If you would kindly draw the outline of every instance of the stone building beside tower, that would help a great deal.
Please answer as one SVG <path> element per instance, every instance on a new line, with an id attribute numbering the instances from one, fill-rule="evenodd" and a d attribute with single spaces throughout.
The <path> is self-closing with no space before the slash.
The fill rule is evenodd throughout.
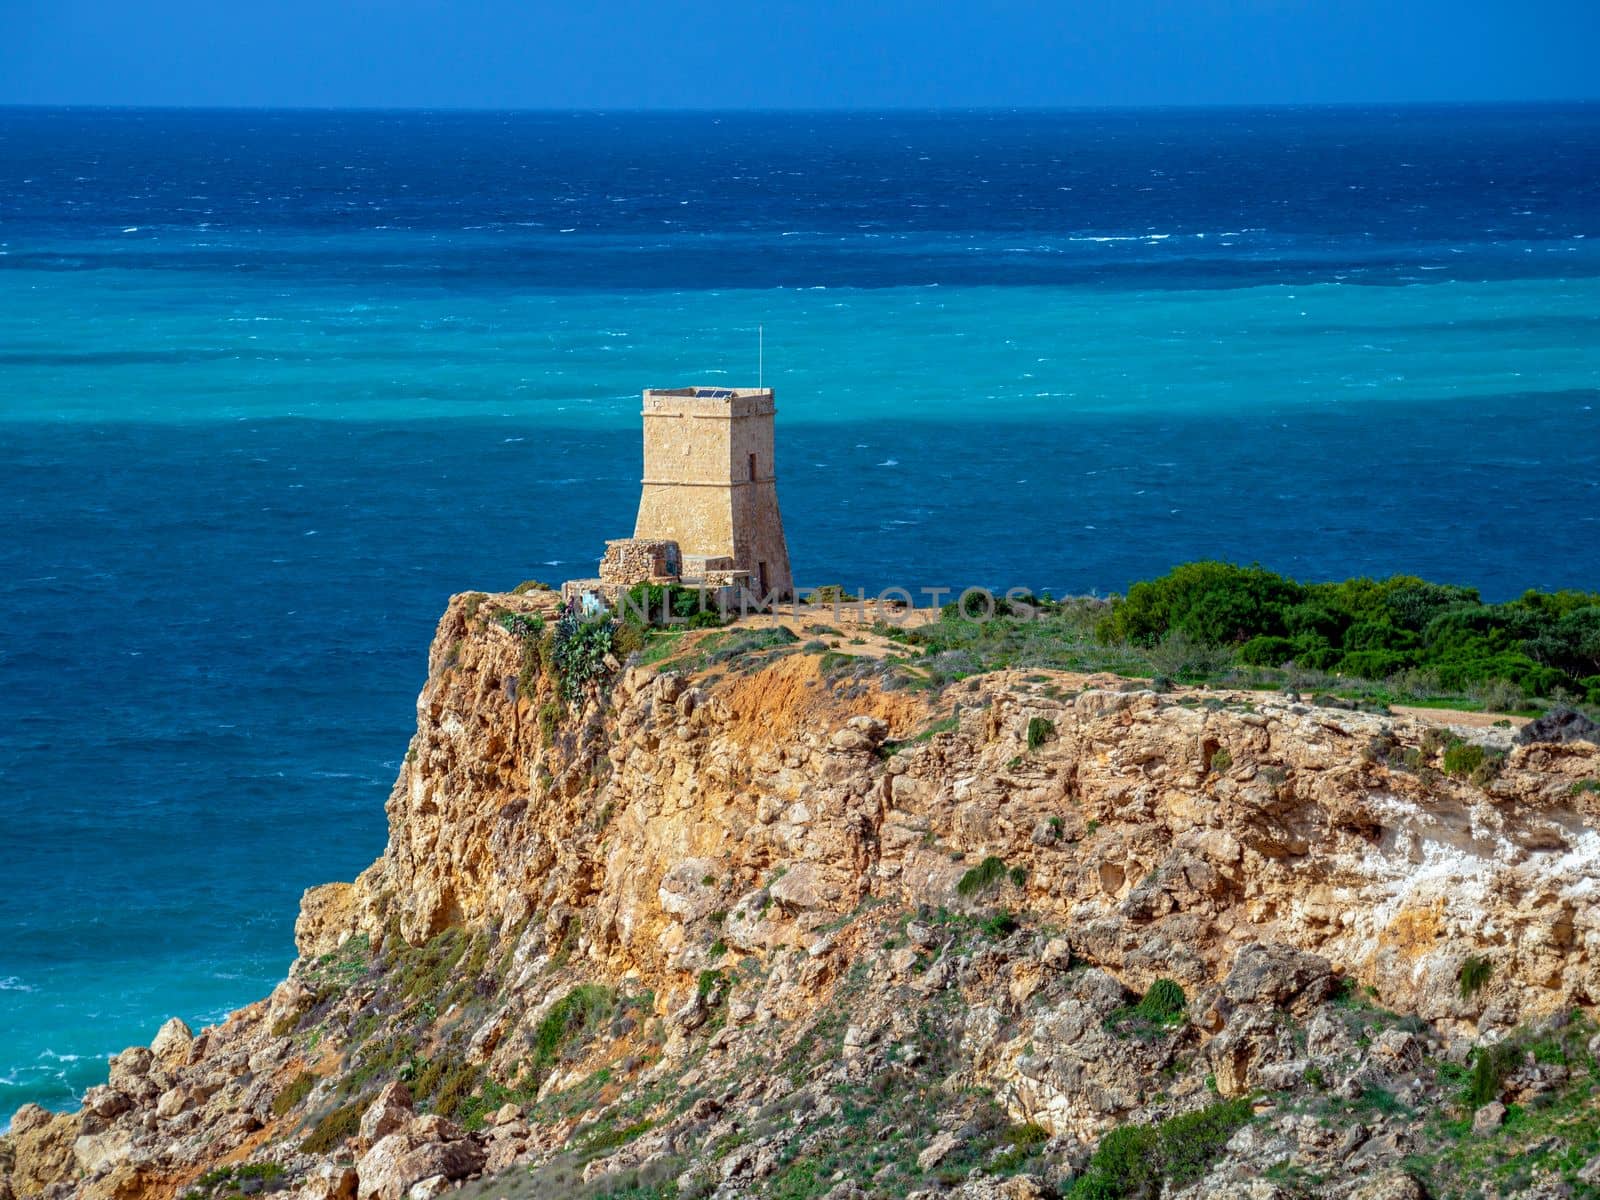
<path id="1" fill-rule="evenodd" d="M 566 598 L 589 595 L 609 603 L 634 584 L 646 582 L 703 586 L 736 605 L 741 591 L 758 600 L 793 598 L 793 582 L 776 491 L 774 394 L 772 388 L 690 388 L 645 390 L 643 394 L 643 467 L 640 499 L 633 537 L 608 541 L 597 579 L 575 580 L 563 585 Z"/>

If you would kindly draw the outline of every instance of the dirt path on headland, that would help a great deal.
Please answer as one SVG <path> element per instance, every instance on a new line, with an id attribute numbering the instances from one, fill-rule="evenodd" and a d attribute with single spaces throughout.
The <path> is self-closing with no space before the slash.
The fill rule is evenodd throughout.
<path id="1" fill-rule="evenodd" d="M 1472 712 L 1449 709 L 1399 705 L 1391 705 L 1390 709 L 1396 716 L 1405 716 L 1431 723 L 1462 726 L 1474 728 L 1492 728 L 1502 721 L 1509 722 L 1513 728 L 1519 728 L 1531 719 L 1526 717 L 1488 712 Z"/>

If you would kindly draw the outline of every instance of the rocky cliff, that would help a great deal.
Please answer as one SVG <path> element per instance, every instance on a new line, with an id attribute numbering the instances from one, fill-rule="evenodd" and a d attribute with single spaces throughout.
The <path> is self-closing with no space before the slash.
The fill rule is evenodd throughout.
<path id="1" fill-rule="evenodd" d="M 1509 727 L 1451 731 L 1436 722 L 1323 707 L 1268 693 L 1156 692 L 1120 678 L 1006 671 L 925 689 L 878 665 L 879 639 L 812 641 L 749 627 L 677 635 L 568 702 L 536 635 L 544 595 L 454 598 L 435 636 L 413 742 L 388 803 L 389 846 L 356 881 L 308 891 L 295 932 L 300 958 L 274 994 L 198 1034 L 169 1021 L 151 1046 L 128 1049 L 74 1114 L 21 1110 L 0 1145 L 0 1196 L 229 1197 L 290 1188 L 308 1200 L 422 1200 L 454 1187 L 500 1196 L 1249 1196 L 1600 1195 L 1594 1027 L 1586 1013 L 1600 997 L 1600 748 L 1587 741 L 1517 743 Z"/>

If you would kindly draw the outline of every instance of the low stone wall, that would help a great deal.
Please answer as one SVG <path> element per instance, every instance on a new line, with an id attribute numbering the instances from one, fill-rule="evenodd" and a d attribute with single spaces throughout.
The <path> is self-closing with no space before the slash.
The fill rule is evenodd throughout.
<path id="1" fill-rule="evenodd" d="M 628 585 L 668 578 L 676 578 L 681 572 L 679 548 L 675 541 L 663 539 L 642 539 L 631 538 L 609 540 L 599 567 L 599 578 L 608 583 Z"/>

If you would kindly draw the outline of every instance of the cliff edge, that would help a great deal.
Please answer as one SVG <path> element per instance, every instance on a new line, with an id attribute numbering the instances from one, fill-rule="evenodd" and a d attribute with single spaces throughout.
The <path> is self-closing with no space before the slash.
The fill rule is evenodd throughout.
<path id="1" fill-rule="evenodd" d="M 389 799 L 386 852 L 354 881 L 309 890 L 295 930 L 299 959 L 271 996 L 196 1034 L 174 1020 L 147 1046 L 124 1051 L 74 1114 L 24 1108 L 0 1143 L 0 1197 L 228 1197 L 291 1189 L 306 1200 L 424 1200 L 452 1187 L 495 1196 L 1289 1196 L 1600 1195 L 1599 1041 L 1588 1013 L 1600 996 L 1600 748 L 1587 741 L 1518 743 L 1511 731 L 1305 704 L 1273 693 L 1153 690 L 1113 677 L 1008 670 L 920 689 L 879 668 L 880 640 L 762 622 L 674 635 L 575 690 L 548 656 L 549 595 L 455 596 L 434 636 L 415 735 Z"/>

